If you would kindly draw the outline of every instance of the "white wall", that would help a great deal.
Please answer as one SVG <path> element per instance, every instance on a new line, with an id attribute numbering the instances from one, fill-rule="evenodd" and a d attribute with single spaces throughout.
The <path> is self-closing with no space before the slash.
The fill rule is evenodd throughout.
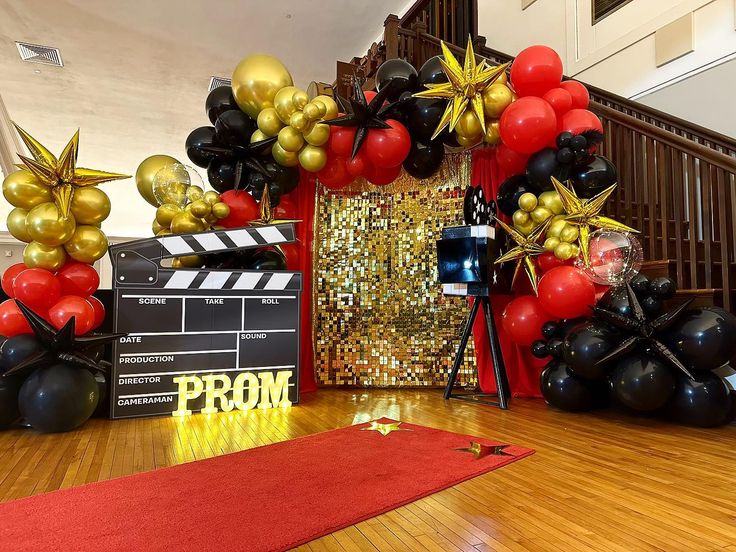
<path id="1" fill-rule="evenodd" d="M 609 91 L 634 99 L 728 60 L 736 57 L 736 0 L 634 0 L 595 25 L 591 23 L 591 0 L 538 0 L 522 12 L 520 0 L 479 0 L 479 34 L 486 36 L 489 47 L 514 55 L 526 46 L 534 44 L 547 44 L 559 52 L 565 63 L 566 74 Z M 694 13 L 695 39 L 695 51 L 657 69 L 655 61 L 654 34 L 656 30 L 691 12 Z"/>

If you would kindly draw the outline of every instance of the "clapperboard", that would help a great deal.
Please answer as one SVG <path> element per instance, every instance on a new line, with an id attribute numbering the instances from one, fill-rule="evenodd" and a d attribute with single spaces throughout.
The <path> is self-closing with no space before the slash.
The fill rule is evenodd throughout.
<path id="1" fill-rule="evenodd" d="M 129 334 L 114 343 L 111 391 L 111 418 L 120 418 L 168 414 L 176 410 L 180 387 L 174 380 L 186 376 L 194 379 L 217 374 L 229 381 L 246 372 L 254 374 L 253 381 L 272 375 L 288 376 L 288 399 L 297 404 L 299 396 L 299 359 L 300 297 L 302 289 L 302 273 L 283 271 L 274 272 L 239 270 L 176 269 L 162 267 L 160 261 L 165 258 L 257 248 L 296 241 L 293 223 L 179 235 L 170 235 L 122 243 L 109 247 L 113 266 L 114 330 Z M 195 413 L 203 409 L 205 392 L 188 403 L 188 408 Z"/>

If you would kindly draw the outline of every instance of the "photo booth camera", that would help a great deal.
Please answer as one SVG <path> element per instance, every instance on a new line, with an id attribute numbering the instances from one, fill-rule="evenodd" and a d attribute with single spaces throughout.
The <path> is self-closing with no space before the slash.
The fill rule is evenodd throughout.
<path id="1" fill-rule="evenodd" d="M 461 341 L 444 394 L 445 399 L 453 398 L 476 401 L 494 405 L 504 409 L 508 409 L 509 386 L 491 306 L 490 295 L 497 280 L 497 273 L 493 264 L 498 256 L 498 248 L 495 238 L 495 227 L 488 225 L 465 225 L 443 228 L 441 239 L 437 241 L 438 275 L 445 295 L 475 297 L 467 320 L 462 332 Z M 497 383 L 497 393 L 452 393 L 470 334 L 481 304 L 483 308 L 495 378 Z M 491 396 L 498 400 L 487 400 Z"/>

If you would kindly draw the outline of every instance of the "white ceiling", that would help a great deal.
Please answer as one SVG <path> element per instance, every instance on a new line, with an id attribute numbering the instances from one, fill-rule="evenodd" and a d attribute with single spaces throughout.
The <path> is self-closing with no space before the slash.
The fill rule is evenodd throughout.
<path id="1" fill-rule="evenodd" d="M 188 163 L 183 146 L 190 130 L 209 123 L 203 110 L 210 76 L 229 76 L 241 57 L 262 51 L 279 57 L 289 68 L 297 85 L 305 87 L 312 81 L 332 82 L 335 77 L 335 60 L 349 61 L 354 55 L 362 55 L 382 31 L 383 22 L 389 13 L 403 13 L 410 0 L 163 0 L 0 0 L 0 92 L 12 119 L 57 154 L 77 128 L 81 128 L 79 165 L 133 175 L 139 162 L 151 154 L 166 153 Z M 111 196 L 114 210 L 104 227 L 111 236 L 147 236 L 154 210 L 138 197 L 133 179 L 101 185 Z M 21 62 L 14 41 L 22 41 L 60 48 L 65 67 L 59 68 Z M 8 212 L 5 204 L 0 216 Z"/>

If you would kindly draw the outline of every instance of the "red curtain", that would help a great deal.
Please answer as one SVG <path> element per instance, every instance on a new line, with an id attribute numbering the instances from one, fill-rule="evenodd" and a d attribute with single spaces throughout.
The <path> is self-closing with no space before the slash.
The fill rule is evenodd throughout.
<path id="1" fill-rule="evenodd" d="M 300 392 L 307 392 L 315 391 L 317 387 L 314 375 L 312 332 L 312 261 L 316 182 L 316 175 L 302 170 L 299 184 L 294 191 L 282 197 L 279 205 L 274 211 L 275 219 L 293 219 L 301 221 L 295 224 L 296 233 L 298 241 L 296 248 L 286 248 L 288 269 L 303 272 L 303 288 L 301 300 L 300 376 Z"/>
<path id="2" fill-rule="evenodd" d="M 509 339 L 502 327 L 501 314 L 513 295 L 492 295 L 491 300 L 492 308 L 512 395 L 516 397 L 541 397 L 539 382 L 539 376 L 546 362 L 532 356 L 528 347 L 520 347 Z M 480 148 L 473 151 L 471 185 L 482 187 L 485 197 L 495 199 L 499 187 L 508 176 L 496 161 L 496 148 Z M 483 392 L 492 393 L 496 391 L 496 385 L 484 316 L 480 315 L 476 319 L 473 329 L 473 333 L 478 371 L 479 384 Z M 503 215 L 499 212 L 499 217 L 506 219 Z"/>

